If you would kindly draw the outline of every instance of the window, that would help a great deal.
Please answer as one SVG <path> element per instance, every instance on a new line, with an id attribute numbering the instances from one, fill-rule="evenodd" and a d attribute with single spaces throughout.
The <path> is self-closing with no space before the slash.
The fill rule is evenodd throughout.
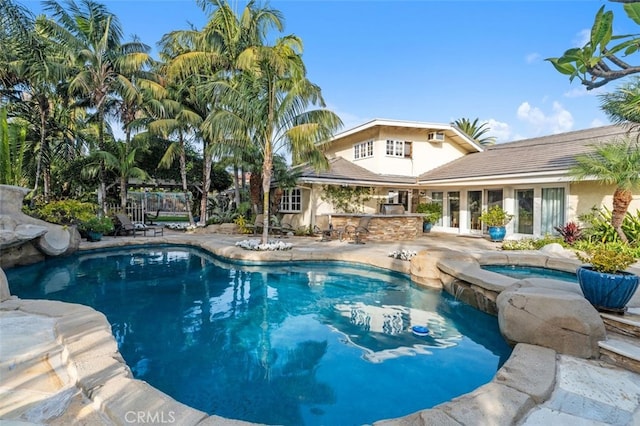
<path id="1" fill-rule="evenodd" d="M 431 202 L 440 204 L 440 208 L 441 214 L 443 211 L 443 197 L 444 193 L 442 192 L 432 192 L 431 198 Z M 443 224 L 443 218 L 441 217 L 434 225 L 442 226 Z"/>
<path id="2" fill-rule="evenodd" d="M 359 159 L 364 158 L 373 157 L 373 141 L 368 141 L 354 145 L 354 159 Z"/>
<path id="3" fill-rule="evenodd" d="M 429 134 L 428 132 L 428 136 L 427 140 L 431 142 L 442 142 L 446 139 L 445 138 L 444 132 L 430 132 Z"/>
<path id="4" fill-rule="evenodd" d="M 460 192 L 456 191 L 454 192 L 448 192 L 447 194 L 449 202 L 448 204 L 449 220 L 449 226 L 453 228 L 459 228 L 460 204 Z"/>
<path id="5" fill-rule="evenodd" d="M 280 202 L 280 212 L 301 212 L 301 191 L 298 187 L 293 189 L 284 189 Z"/>
<path id="6" fill-rule="evenodd" d="M 468 225 L 470 229 L 474 230 L 478 230 L 482 229 L 481 224 L 479 218 L 481 214 L 482 200 L 482 191 L 467 191 L 467 202 L 468 218 L 469 222 Z"/>
<path id="7" fill-rule="evenodd" d="M 534 212 L 533 208 L 534 200 L 534 189 L 524 189 L 522 190 L 516 190 L 516 195 L 517 209 L 515 217 L 515 228 L 517 233 L 526 234 L 533 234 L 533 230 Z"/>
<path id="8" fill-rule="evenodd" d="M 402 157 L 407 158 L 411 158 L 412 154 L 412 141 L 386 140 L 386 155 L 389 156 Z"/>
<path id="9" fill-rule="evenodd" d="M 541 234 L 559 234 L 555 229 L 555 226 L 562 226 L 565 222 L 565 195 L 564 188 L 542 188 L 541 224 Z"/>

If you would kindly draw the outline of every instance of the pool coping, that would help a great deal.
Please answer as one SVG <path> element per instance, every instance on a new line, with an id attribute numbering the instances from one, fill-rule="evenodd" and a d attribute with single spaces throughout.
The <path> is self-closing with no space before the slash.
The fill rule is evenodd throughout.
<path id="1" fill-rule="evenodd" d="M 104 315 L 87 306 L 51 301 L 27 301 L 12 297 L 0 304 L 0 310 L 17 310 L 34 315 L 41 315 L 56 318 L 55 333 L 58 344 L 63 347 L 63 357 L 72 380 L 93 403 L 94 407 L 116 424 L 126 424 L 128 413 L 135 412 L 153 413 L 179 419 L 181 424 L 189 425 L 218 424 L 248 425 L 252 423 L 209 415 L 177 401 L 143 381 L 134 378 L 119 352 L 109 323 Z M 533 345 L 518 343 L 503 366 L 498 370 L 492 381 L 468 393 L 436 406 L 400 418 L 376 421 L 376 425 L 427 423 L 450 424 L 488 423 L 501 424 L 514 423 L 523 418 L 529 411 L 549 398 L 556 383 L 557 355 L 554 350 Z M 252 252 L 210 240 L 169 237 L 162 238 L 127 240 L 120 239 L 96 245 L 83 246 L 82 250 L 111 247 L 165 243 L 195 246 L 231 260 L 260 261 L 322 260 L 355 262 L 406 273 L 410 272 L 409 262 L 388 258 L 384 261 L 380 257 L 368 256 L 363 259 L 362 252 L 343 253 L 335 250 L 323 253 L 287 251 L 279 252 Z"/>

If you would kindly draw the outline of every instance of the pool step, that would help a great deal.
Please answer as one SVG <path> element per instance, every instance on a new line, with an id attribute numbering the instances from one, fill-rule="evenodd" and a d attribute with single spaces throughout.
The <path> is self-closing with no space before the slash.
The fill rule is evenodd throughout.
<path id="1" fill-rule="evenodd" d="M 610 314 L 606 313 L 599 313 L 602 319 L 608 332 L 612 332 L 633 337 L 640 338 L 640 308 L 629 308 L 627 312 L 623 315 Z"/>
<path id="2" fill-rule="evenodd" d="M 599 343 L 601 353 L 600 358 L 604 360 L 634 372 L 640 373 L 640 308 L 633 308 L 623 315 L 600 313 L 607 331 L 607 339 Z"/>

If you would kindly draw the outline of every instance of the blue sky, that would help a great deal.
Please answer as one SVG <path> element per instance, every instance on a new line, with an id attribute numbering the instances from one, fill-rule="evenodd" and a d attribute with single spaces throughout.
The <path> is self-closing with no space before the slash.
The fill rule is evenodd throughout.
<path id="1" fill-rule="evenodd" d="M 376 118 L 448 123 L 462 117 L 488 121 L 499 142 L 539 136 L 608 124 L 608 118 L 600 111 L 598 93 L 614 90 L 621 82 L 613 82 L 596 91 L 587 92 L 577 80 L 570 84 L 567 77 L 559 74 L 544 58 L 559 56 L 568 48 L 584 44 L 595 15 L 601 5 L 615 12 L 614 31 L 618 33 L 633 33 L 639 30 L 625 15 L 620 4 L 603 1 L 576 0 L 572 1 L 460 1 L 398 0 L 394 1 L 354 0 L 273 0 L 268 3 L 285 16 L 285 34 L 295 33 L 303 40 L 305 61 L 310 79 L 321 87 L 328 106 L 342 117 L 346 129 Z M 188 28 L 189 23 L 201 27 L 208 18 L 192 0 L 104 0 L 104 4 L 119 17 L 127 36 L 135 34 L 152 47 L 169 31 Z M 40 1 L 16 0 L 36 12 L 42 11 Z M 240 7 L 245 3 L 229 0 Z"/>

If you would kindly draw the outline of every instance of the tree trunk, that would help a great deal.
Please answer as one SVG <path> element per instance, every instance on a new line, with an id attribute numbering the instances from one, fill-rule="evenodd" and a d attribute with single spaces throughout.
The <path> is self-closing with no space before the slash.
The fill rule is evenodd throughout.
<path id="1" fill-rule="evenodd" d="M 268 243 L 270 211 L 269 206 L 269 198 L 272 169 L 272 150 L 270 140 L 266 140 L 265 147 L 262 171 L 262 189 L 263 193 L 262 196 L 263 212 L 264 216 L 263 225 L 263 230 L 261 243 L 264 244 Z"/>
<path id="2" fill-rule="evenodd" d="M 611 219 L 611 223 L 614 229 L 617 233 L 622 242 L 628 243 L 628 240 L 622 229 L 622 225 L 629 206 L 632 200 L 632 192 L 621 188 L 616 188 L 613 197 L 613 209 Z"/>
<path id="3" fill-rule="evenodd" d="M 125 176 L 121 176 L 120 179 L 120 195 L 121 209 L 123 213 L 126 213 L 127 193 L 127 180 Z"/>
<path id="4" fill-rule="evenodd" d="M 234 164 L 233 168 L 234 172 L 234 200 L 237 211 L 241 201 L 240 198 L 240 184 L 241 184 L 239 175 L 240 171 L 240 170 L 237 164 Z"/>
<path id="5" fill-rule="evenodd" d="M 200 218 L 199 225 L 205 225 L 207 218 L 207 213 L 208 194 L 210 189 L 211 183 L 211 179 L 212 157 L 209 151 L 207 146 L 205 145 L 203 152 L 204 156 L 203 157 L 204 164 L 203 165 L 203 183 L 202 198 L 200 204 Z"/>
<path id="6" fill-rule="evenodd" d="M 181 132 L 179 136 L 180 150 L 179 162 L 180 168 L 180 172 L 182 184 L 182 187 L 188 212 L 189 222 L 191 226 L 194 226 L 195 224 L 192 211 L 192 204 L 188 187 L 186 165 L 186 156 L 185 151 L 183 134 Z"/>

